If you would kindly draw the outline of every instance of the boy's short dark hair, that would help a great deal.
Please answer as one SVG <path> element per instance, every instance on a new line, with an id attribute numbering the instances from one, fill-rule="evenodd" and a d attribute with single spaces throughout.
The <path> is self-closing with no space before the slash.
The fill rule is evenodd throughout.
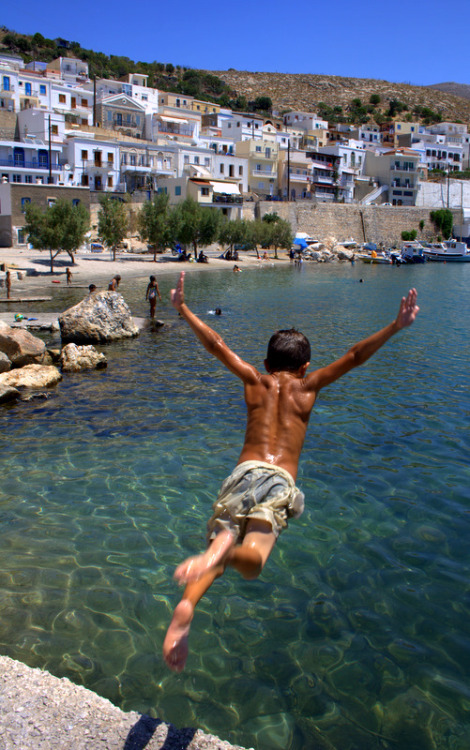
<path id="1" fill-rule="evenodd" d="M 300 332 L 292 328 L 277 331 L 271 338 L 268 345 L 267 356 L 267 363 L 271 371 L 278 371 L 282 370 L 295 371 L 311 360 L 311 348 L 308 339 Z"/>

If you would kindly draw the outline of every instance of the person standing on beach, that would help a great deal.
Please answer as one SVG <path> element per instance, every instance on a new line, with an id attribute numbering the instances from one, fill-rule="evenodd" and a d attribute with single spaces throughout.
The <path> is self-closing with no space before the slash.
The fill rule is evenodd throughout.
<path id="1" fill-rule="evenodd" d="M 120 275 L 117 275 L 113 277 L 108 286 L 108 291 L 117 291 L 120 283 L 121 277 Z"/>
<path id="2" fill-rule="evenodd" d="M 69 267 L 66 270 L 66 284 L 69 285 L 71 284 L 72 278 L 72 274 Z"/>
<path id="3" fill-rule="evenodd" d="M 146 294 L 146 300 L 148 300 L 150 304 L 150 316 L 153 320 L 155 318 L 156 304 L 157 294 L 161 303 L 162 300 L 157 281 L 155 276 L 151 274 L 149 283 L 147 287 Z"/>
<path id="4" fill-rule="evenodd" d="M 212 584 L 229 566 L 235 568 L 246 580 L 259 577 L 281 531 L 287 527 L 288 519 L 299 517 L 304 509 L 304 496 L 295 484 L 299 459 L 310 415 L 320 390 L 370 358 L 397 332 L 413 323 L 419 311 L 416 290 L 412 289 L 402 298 L 397 316 L 393 322 L 352 347 L 345 355 L 328 365 L 306 374 L 310 361 L 310 344 L 304 335 L 294 329 L 277 331 L 270 339 L 265 363 L 266 373 L 262 373 L 231 350 L 220 336 L 191 311 L 185 303 L 184 288 L 184 273 L 181 273 L 176 289 L 171 290 L 171 303 L 189 325 L 203 346 L 243 383 L 247 414 L 247 423 L 244 442 L 237 465 L 231 475 L 223 483 L 208 524 L 208 547 L 204 553 L 187 559 L 175 570 L 175 579 L 185 586 L 182 598 L 176 607 L 163 644 L 164 659 L 171 669 L 178 672 L 184 668 L 188 653 L 188 636 L 196 605 Z"/>
<path id="5" fill-rule="evenodd" d="M 7 269 L 5 279 L 5 283 L 7 299 L 10 299 L 11 289 L 12 284 L 11 281 L 11 272 Z"/>

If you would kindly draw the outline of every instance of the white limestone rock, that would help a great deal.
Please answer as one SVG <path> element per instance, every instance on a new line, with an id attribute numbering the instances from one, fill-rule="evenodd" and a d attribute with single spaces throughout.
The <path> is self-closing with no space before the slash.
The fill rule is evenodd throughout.
<path id="1" fill-rule="evenodd" d="M 117 292 L 104 291 L 90 295 L 73 307 L 65 311 L 59 318 L 59 324 L 63 343 L 85 344 L 104 343 L 137 336 L 139 331 L 132 318 L 131 312 L 121 295 Z"/>
<path id="2" fill-rule="evenodd" d="M 55 366 L 45 366 L 37 364 L 31 364 L 19 369 L 15 369 L 6 373 L 0 374 L 0 387 L 5 386 L 10 386 L 16 388 L 41 388 L 55 386 L 62 378 L 60 371 Z"/>
<path id="3" fill-rule="evenodd" d="M 97 351 L 94 346 L 90 345 L 82 346 L 78 346 L 73 343 L 68 343 L 62 350 L 60 359 L 61 367 L 63 372 L 77 372 L 94 369 L 102 369 L 107 367 L 107 360 L 104 354 Z"/>

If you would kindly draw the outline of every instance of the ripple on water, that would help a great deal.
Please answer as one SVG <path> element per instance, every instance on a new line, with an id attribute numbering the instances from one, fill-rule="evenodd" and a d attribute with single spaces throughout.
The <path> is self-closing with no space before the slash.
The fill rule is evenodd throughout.
<path id="1" fill-rule="evenodd" d="M 470 401 L 463 355 L 470 318 L 467 300 L 470 268 L 411 268 L 399 276 L 388 268 L 333 267 L 261 270 L 238 277 L 219 271 L 188 278 L 188 293 L 195 311 L 221 332 L 229 346 L 261 368 L 268 336 L 279 327 L 296 326 L 311 337 L 313 362 L 320 365 L 343 353 L 354 340 L 389 321 L 406 286 L 419 286 L 421 313 L 413 329 L 399 334 L 376 358 L 320 394 L 306 440 L 297 480 L 306 495 L 306 512 L 282 535 L 259 582 L 244 582 L 231 570 L 203 597 L 194 619 L 187 670 L 179 676 L 167 672 L 160 655 L 166 628 L 179 593 L 172 577 L 179 560 L 204 548 L 205 526 L 218 487 L 236 461 L 243 436 L 244 412 L 240 385 L 195 345 L 192 334 L 164 301 L 161 311 L 172 327 L 106 348 L 108 370 L 64 379 L 47 402 L 15 405 L 1 412 L 0 551 L 0 646 L 2 652 L 94 689 L 125 709 L 142 711 L 185 726 L 198 726 L 244 746 L 298 750 L 313 747 L 372 750 L 385 743 L 399 750 L 440 748 L 467 750 L 469 730 L 467 677 L 470 666 L 468 558 L 470 468 L 467 461 Z M 123 293 L 135 312 L 145 314 L 144 280 Z M 225 313 L 217 322 L 206 313 L 219 301 Z M 160 284 L 165 300 L 176 276 L 169 276 Z"/>

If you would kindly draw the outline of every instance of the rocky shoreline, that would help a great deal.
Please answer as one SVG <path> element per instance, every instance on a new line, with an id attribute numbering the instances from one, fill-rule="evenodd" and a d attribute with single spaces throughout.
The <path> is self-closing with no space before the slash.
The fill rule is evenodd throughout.
<path id="1" fill-rule="evenodd" d="M 57 678 L 45 671 L 27 666 L 6 656 L 0 656 L 0 747 L 4 750 L 95 750 L 201 750 L 244 750 L 205 732 L 189 728 L 179 729 L 158 719 L 134 712 L 123 712 L 106 699 L 81 686 L 76 685 L 66 678 Z"/>

